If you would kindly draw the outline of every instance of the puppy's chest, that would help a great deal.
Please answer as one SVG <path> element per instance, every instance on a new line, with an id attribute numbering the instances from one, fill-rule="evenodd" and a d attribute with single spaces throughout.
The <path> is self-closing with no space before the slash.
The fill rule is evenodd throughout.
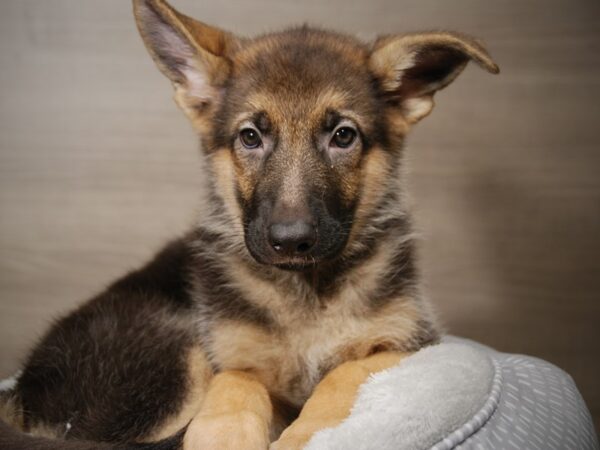
<path id="1" fill-rule="evenodd" d="M 212 341 L 211 356 L 221 369 L 249 370 L 256 374 L 272 393 L 293 404 L 299 406 L 305 402 L 315 386 L 327 372 L 346 360 L 364 357 L 372 351 L 374 347 L 390 341 L 393 327 L 384 326 L 369 319 L 344 315 L 338 312 L 333 312 L 309 319 L 292 321 L 276 331 L 268 331 L 251 324 L 228 322 L 214 329 Z"/>

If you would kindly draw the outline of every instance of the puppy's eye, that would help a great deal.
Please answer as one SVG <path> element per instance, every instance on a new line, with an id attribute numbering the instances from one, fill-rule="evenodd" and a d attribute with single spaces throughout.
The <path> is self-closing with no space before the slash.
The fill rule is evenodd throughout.
<path id="1" fill-rule="evenodd" d="M 347 127 L 341 127 L 336 130 L 331 140 L 330 146 L 333 146 L 341 148 L 347 148 L 351 146 L 355 141 L 357 136 L 357 132 L 353 128 Z"/>
<path id="2" fill-rule="evenodd" d="M 251 128 L 246 128 L 241 130 L 239 134 L 239 138 L 243 146 L 248 149 L 253 149 L 257 148 L 262 145 L 262 141 L 258 132 Z"/>

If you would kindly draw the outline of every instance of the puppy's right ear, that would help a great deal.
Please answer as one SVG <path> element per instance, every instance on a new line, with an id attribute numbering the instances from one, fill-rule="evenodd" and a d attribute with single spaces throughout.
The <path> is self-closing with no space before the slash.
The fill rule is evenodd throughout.
<path id="1" fill-rule="evenodd" d="M 133 0 L 134 14 L 139 31 L 149 52 L 161 71 L 171 80 L 175 89 L 175 100 L 190 119 L 195 120 L 219 100 L 222 88 L 229 75 L 231 68 L 228 56 L 238 45 L 237 39 L 231 34 L 188 17 L 178 12 L 164 0 Z"/>

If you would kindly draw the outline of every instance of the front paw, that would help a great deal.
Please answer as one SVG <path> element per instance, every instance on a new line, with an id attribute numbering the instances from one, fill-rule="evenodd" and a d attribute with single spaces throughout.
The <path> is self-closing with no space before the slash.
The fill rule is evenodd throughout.
<path id="1" fill-rule="evenodd" d="M 241 411 L 236 413 L 215 415 L 196 416 L 189 425 L 184 438 L 183 450 L 203 450 L 207 449 L 224 450 L 267 450 L 269 444 L 268 427 L 263 418 L 251 411 Z"/>
<path id="2" fill-rule="evenodd" d="M 285 429 L 278 440 L 274 442 L 269 446 L 269 450 L 299 450 L 303 449 L 316 431 L 323 428 L 320 424 L 302 423 L 295 423 Z"/>

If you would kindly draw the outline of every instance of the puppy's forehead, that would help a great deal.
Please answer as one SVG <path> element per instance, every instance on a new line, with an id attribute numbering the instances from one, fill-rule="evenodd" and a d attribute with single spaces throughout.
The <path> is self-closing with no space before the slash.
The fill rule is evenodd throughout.
<path id="1" fill-rule="evenodd" d="M 323 118 L 328 110 L 347 112 L 361 125 L 366 128 L 375 108 L 372 79 L 367 67 L 368 50 L 365 45 L 350 37 L 304 28 L 260 37 L 249 42 L 235 55 L 232 89 L 236 94 L 232 101 L 232 113 L 237 117 L 264 110 L 275 124 L 303 121 L 304 125 L 311 125 Z"/>

